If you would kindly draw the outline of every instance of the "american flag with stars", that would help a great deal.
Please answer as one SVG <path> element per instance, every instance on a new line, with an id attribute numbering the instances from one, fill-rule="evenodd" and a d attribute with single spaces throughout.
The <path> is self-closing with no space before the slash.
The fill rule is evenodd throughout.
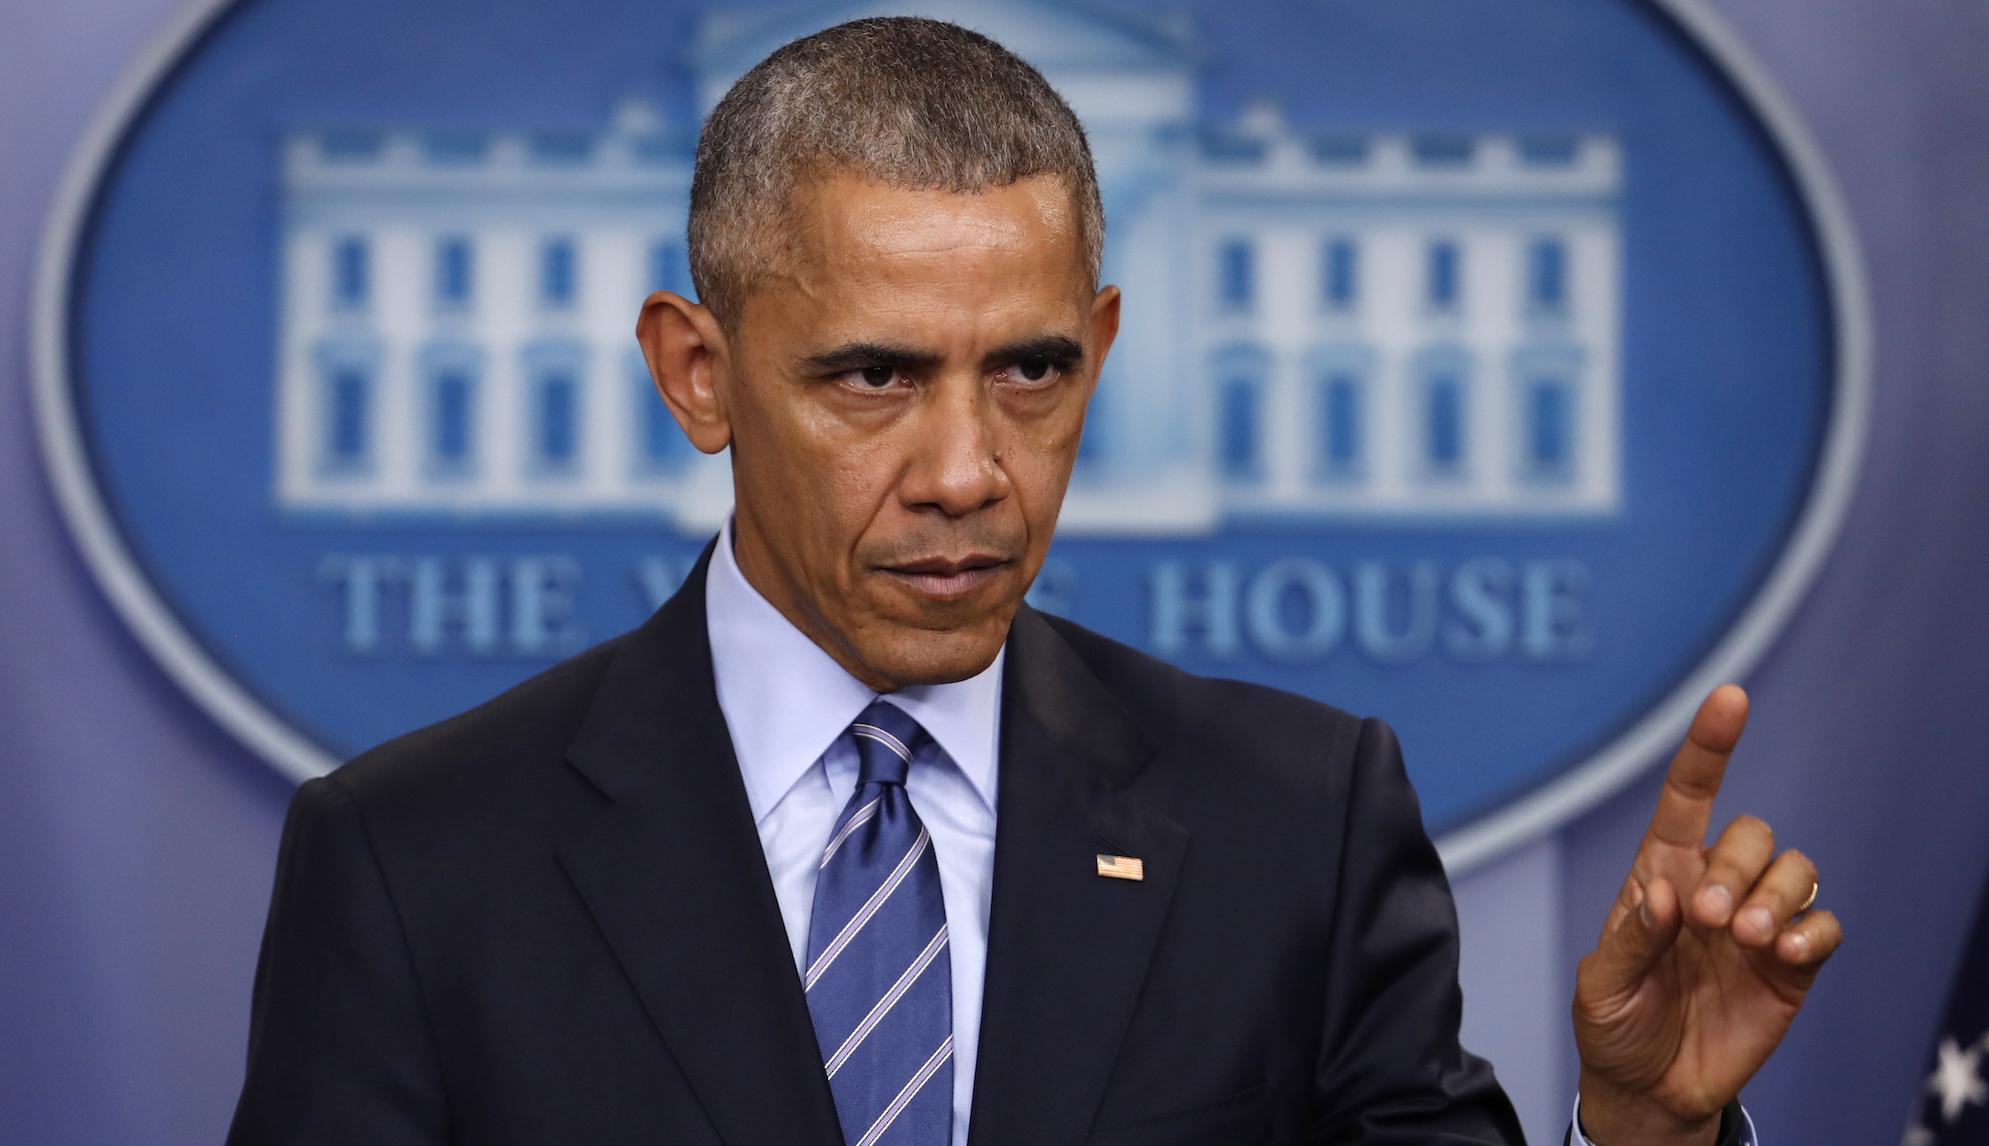
<path id="1" fill-rule="evenodd" d="M 1985 893 L 1939 1034 L 1921 1095 L 1916 1096 L 1913 1116 L 1903 1140 L 1903 1146 L 1989 1146 L 1989 888 Z"/>

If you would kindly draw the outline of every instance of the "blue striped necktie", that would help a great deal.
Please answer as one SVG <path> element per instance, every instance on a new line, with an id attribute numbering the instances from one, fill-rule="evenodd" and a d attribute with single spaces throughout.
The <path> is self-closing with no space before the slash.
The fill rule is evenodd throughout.
<path id="1" fill-rule="evenodd" d="M 847 1146 L 947 1146 L 951 1137 L 953 1076 L 950 964 L 947 927 L 937 864 L 928 832 L 912 807 L 904 784 L 911 762 L 932 740 L 917 721 L 882 698 L 866 708 L 849 729 L 861 758 L 859 782 L 823 853 L 813 901 L 804 986 Z"/>

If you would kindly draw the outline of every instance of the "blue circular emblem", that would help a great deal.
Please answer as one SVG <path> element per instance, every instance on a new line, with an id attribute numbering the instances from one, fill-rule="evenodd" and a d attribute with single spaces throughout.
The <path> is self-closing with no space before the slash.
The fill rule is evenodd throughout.
<path id="1" fill-rule="evenodd" d="M 1402 731 L 1427 819 L 1455 869 L 1584 809 L 1660 754 L 1707 686 L 1746 671 L 1786 620 L 1830 545 L 1854 475 L 1863 422 L 1867 327 L 1855 243 L 1819 158 L 1744 48 L 1694 0 L 1403 0 L 1254 9 L 1204 0 L 1165 20 L 1137 5 L 955 0 L 918 8 L 986 30 L 1043 69 L 1088 125 L 1109 213 L 1106 277 L 1125 288 L 1125 324 L 1100 388 L 1036 603 L 1197 671 L 1260 680 L 1391 719 Z M 725 7 L 687 3 L 243 2 L 192 13 L 141 63 L 81 150 L 47 239 L 36 323 L 38 403 L 46 455 L 67 519 L 110 598 L 171 676 L 252 749 L 294 777 L 466 706 L 640 619 L 672 591 L 731 503 L 727 461 L 691 452 L 651 389 L 630 329 L 647 290 L 689 287 L 682 235 L 697 123 L 735 77 L 780 43 L 877 6 Z"/>

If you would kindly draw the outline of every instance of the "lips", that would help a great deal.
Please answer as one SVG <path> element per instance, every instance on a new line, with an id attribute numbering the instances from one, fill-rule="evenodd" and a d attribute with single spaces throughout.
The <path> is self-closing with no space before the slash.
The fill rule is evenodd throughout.
<path id="1" fill-rule="evenodd" d="M 881 566 L 882 571 L 920 595 L 935 600 L 955 600 L 968 596 L 993 580 L 999 570 L 1012 563 L 1007 559 L 989 554 L 974 553 L 960 556 L 933 556 Z"/>
<path id="2" fill-rule="evenodd" d="M 889 571 L 907 574 L 950 576 L 963 572 L 989 568 L 1008 563 L 1003 558 L 980 554 L 971 554 L 959 558 L 931 557 L 909 562 L 900 562 L 885 566 Z"/>

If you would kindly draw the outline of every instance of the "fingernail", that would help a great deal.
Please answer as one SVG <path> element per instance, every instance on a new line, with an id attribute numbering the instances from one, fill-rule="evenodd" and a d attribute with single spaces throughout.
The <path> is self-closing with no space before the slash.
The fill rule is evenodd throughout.
<path id="1" fill-rule="evenodd" d="M 1653 922 L 1647 897 L 1639 897 L 1637 913 L 1642 924 L 1647 928 L 1653 927 Z"/>
<path id="2" fill-rule="evenodd" d="M 1789 943 L 1793 953 L 1793 959 L 1799 961 L 1807 958 L 1810 950 L 1810 939 L 1799 931 L 1791 935 Z"/>
<path id="3" fill-rule="evenodd" d="M 1759 936 L 1765 937 L 1771 934 L 1773 929 L 1773 917 L 1766 907 L 1756 906 L 1745 910 L 1742 914 L 1741 920 L 1748 930 Z"/>
<path id="4" fill-rule="evenodd" d="M 1717 921 L 1724 921 L 1733 907 L 1732 894 L 1724 887 L 1718 884 L 1709 886 L 1700 893 L 1699 901 L 1704 913 Z"/>

